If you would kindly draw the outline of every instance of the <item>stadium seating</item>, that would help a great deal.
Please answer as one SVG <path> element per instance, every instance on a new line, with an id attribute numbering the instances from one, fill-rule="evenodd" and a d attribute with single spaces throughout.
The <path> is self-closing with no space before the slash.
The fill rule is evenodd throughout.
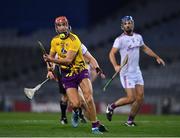
<path id="1" fill-rule="evenodd" d="M 177 29 L 180 25 L 180 9 L 179 11 L 180 0 L 174 0 L 168 1 L 156 0 L 146 1 L 140 0 L 142 1 L 134 1 L 125 5 L 122 9 L 98 23 L 90 28 L 81 30 L 73 29 L 73 31 L 79 35 L 83 42 L 102 67 L 107 77 L 105 80 L 97 79 L 94 84 L 94 95 L 96 101 L 102 101 L 106 103 L 113 101 L 118 97 L 124 95 L 124 93 L 119 81 L 118 77 L 114 80 L 106 92 L 102 93 L 102 88 L 104 84 L 113 74 L 114 70 L 108 58 L 108 53 L 112 46 L 114 39 L 121 33 L 120 26 L 120 20 L 123 15 L 132 15 L 135 20 L 135 25 L 136 31 L 142 34 L 146 43 L 166 60 L 167 66 L 163 68 L 150 58 L 143 54 L 141 54 L 141 59 L 140 61 L 145 81 L 145 93 L 148 98 L 144 101 L 155 103 L 154 97 L 160 98 L 161 95 L 174 97 L 175 98 L 179 97 L 180 84 L 179 80 L 180 76 L 179 72 L 180 68 L 180 56 L 179 52 L 180 50 L 178 42 L 180 33 Z M 41 40 L 48 51 L 50 40 L 54 35 L 54 30 L 47 29 L 40 29 L 27 35 L 23 35 L 16 29 L 0 30 L 0 65 L 1 63 L 0 72 L 0 98 L 4 93 L 11 101 L 22 100 L 27 100 L 24 95 L 23 90 L 24 87 L 33 87 L 45 79 L 46 75 L 46 66 L 42 59 L 42 54 L 37 45 L 37 40 Z M 58 101 L 58 96 L 59 96 L 57 84 L 51 81 L 41 89 L 35 98 L 38 101 Z M 173 7 L 168 10 L 168 7 Z"/>

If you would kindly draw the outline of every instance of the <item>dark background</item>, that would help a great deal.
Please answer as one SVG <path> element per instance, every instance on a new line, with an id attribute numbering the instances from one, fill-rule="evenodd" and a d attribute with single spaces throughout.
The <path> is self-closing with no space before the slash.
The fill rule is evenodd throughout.
<path id="1" fill-rule="evenodd" d="M 142 53 L 141 54 L 140 64 L 145 82 L 145 99 L 144 105 L 151 108 L 152 110 L 147 109 L 150 113 L 154 113 L 158 114 L 165 113 L 179 114 L 180 112 L 180 64 L 180 45 L 179 41 L 180 31 L 180 0 L 92 0 L 53 0 L 49 1 L 37 0 L 7 0 L 1 1 L 0 8 L 0 110 L 5 111 L 16 111 L 28 108 L 22 108 L 27 102 L 30 106 L 30 101 L 25 97 L 23 91 L 24 87 L 32 88 L 44 80 L 47 72 L 45 63 L 42 58 L 42 53 L 39 48 L 37 42 L 39 40 L 43 43 L 47 51 L 49 51 L 51 38 L 56 34 L 54 27 L 54 21 L 57 16 L 66 16 L 69 20 L 69 22 L 73 29 L 73 32 L 77 34 L 81 40 L 96 59 L 106 75 L 106 79 L 102 81 L 99 77 L 93 84 L 94 92 L 94 97 L 97 104 L 106 104 L 112 102 L 125 94 L 123 90 L 118 77 L 116 77 L 106 92 L 102 92 L 102 88 L 107 80 L 113 75 L 114 70 L 109 60 L 108 55 L 114 41 L 122 32 L 120 26 L 122 17 L 126 15 L 133 16 L 135 23 L 135 32 L 142 34 L 145 43 L 164 59 L 166 63 L 165 67 L 158 65 L 155 60 Z M 59 102 L 59 96 L 57 83 L 50 81 L 42 87 L 35 96 L 34 99 L 37 102 Z M 21 102 L 20 106 L 17 110 L 17 103 Z"/>
<path id="2" fill-rule="evenodd" d="M 0 18 L 1 16 L 0 28 L 4 29 L 7 28 L 18 28 L 20 32 L 21 31 L 25 33 L 27 33 L 36 30 L 34 29 L 45 28 L 50 28 L 54 27 L 54 19 L 58 16 L 64 15 L 67 16 L 72 26 L 76 28 L 86 28 L 92 26 L 103 19 L 104 18 L 111 15 L 112 13 L 120 8 L 121 8 L 125 1 L 123 0 L 115 0 L 109 1 L 95 0 L 75 0 L 77 1 L 70 0 L 66 1 L 60 0 L 45 1 L 39 0 L 26 0 L 28 1 L 20 0 L 14 0 L 16 1 L 7 0 L 5 1 L 2 1 L 0 7 Z"/>

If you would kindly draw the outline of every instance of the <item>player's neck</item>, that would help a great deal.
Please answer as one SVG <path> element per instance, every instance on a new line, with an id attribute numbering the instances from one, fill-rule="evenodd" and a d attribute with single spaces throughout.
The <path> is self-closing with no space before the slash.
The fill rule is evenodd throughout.
<path id="1" fill-rule="evenodd" d="M 125 34 L 129 36 L 132 36 L 133 35 L 133 31 L 124 31 L 124 35 Z"/>

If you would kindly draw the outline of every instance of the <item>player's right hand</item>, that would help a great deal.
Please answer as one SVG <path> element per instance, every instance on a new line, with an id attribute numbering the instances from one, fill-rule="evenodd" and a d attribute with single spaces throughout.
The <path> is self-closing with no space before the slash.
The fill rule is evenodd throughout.
<path id="1" fill-rule="evenodd" d="M 157 60 L 158 64 L 163 64 L 161 65 L 165 66 L 165 62 L 163 60 L 163 58 L 162 60 L 159 56 L 157 59 L 156 57 L 156 62 Z"/>
<path id="2" fill-rule="evenodd" d="M 118 65 L 114 67 L 115 71 L 116 72 L 120 72 L 121 67 L 122 66 Z"/>
<path id="3" fill-rule="evenodd" d="M 56 79 L 52 71 L 48 71 L 47 75 L 47 79 L 48 78 L 52 80 L 56 80 Z"/>

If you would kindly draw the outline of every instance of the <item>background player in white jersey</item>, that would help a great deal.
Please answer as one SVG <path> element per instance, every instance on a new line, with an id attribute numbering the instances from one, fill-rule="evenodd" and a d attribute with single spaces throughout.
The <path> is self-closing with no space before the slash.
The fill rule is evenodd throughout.
<path id="1" fill-rule="evenodd" d="M 165 62 L 154 52 L 145 44 L 144 44 L 142 36 L 133 32 L 134 28 L 134 21 L 132 17 L 130 16 L 126 16 L 122 18 L 121 23 L 121 28 L 124 32 L 118 37 L 115 40 L 112 48 L 109 54 L 109 57 L 112 64 L 116 72 L 120 71 L 120 77 L 121 83 L 126 92 L 127 96 L 121 98 L 109 105 L 108 106 L 106 112 L 106 116 L 109 121 L 111 121 L 112 120 L 113 110 L 117 107 L 128 104 L 132 104 L 131 110 L 129 116 L 129 117 L 125 125 L 129 126 L 133 126 L 137 125 L 134 122 L 135 117 L 139 110 L 143 102 L 144 96 L 144 83 L 141 71 L 139 65 L 139 48 L 143 51 L 148 55 L 156 59 L 156 61 L 160 64 L 166 65 L 165 64 Z M 121 64 L 127 54 L 128 56 L 128 61 L 127 65 L 123 68 L 121 70 L 121 66 L 117 63 L 115 56 L 115 55 L 118 51 L 119 52 L 121 57 Z"/>

